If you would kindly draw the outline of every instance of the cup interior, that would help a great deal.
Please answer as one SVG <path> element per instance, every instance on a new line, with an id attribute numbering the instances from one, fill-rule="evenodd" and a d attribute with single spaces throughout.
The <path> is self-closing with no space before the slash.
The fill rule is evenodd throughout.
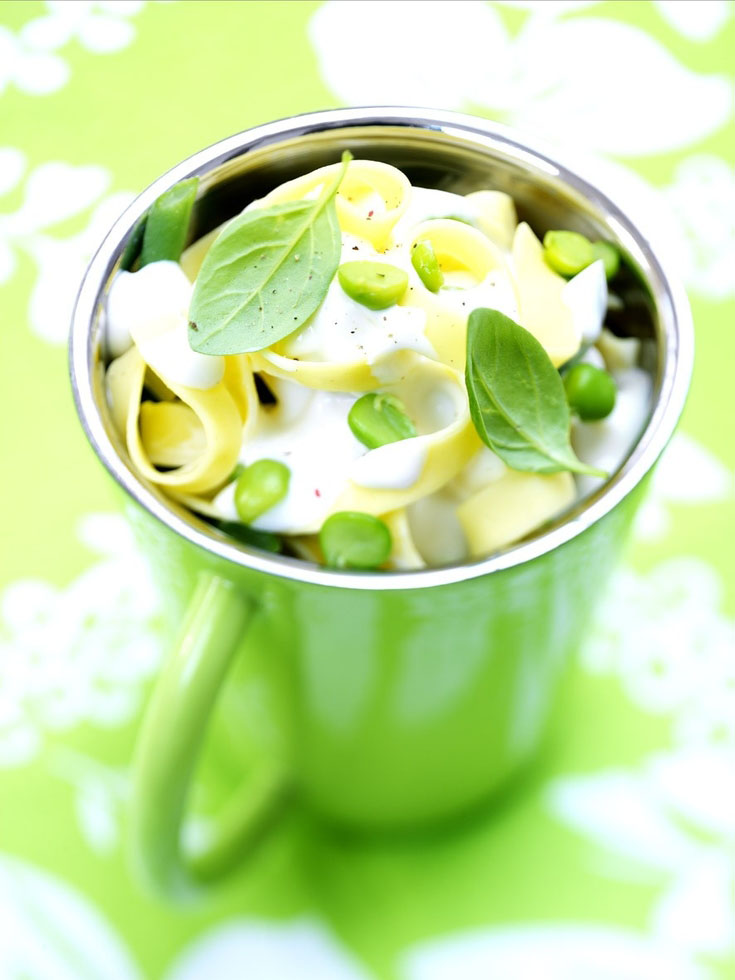
<path id="1" fill-rule="evenodd" d="M 338 160 L 345 148 L 355 156 L 389 163 L 403 171 L 413 185 L 438 188 L 463 194 L 482 189 L 502 190 L 513 196 L 520 220 L 527 220 L 539 237 L 552 228 L 566 228 L 615 243 L 624 258 L 624 271 L 615 286 L 625 305 L 624 314 L 609 317 L 607 323 L 618 334 L 642 339 L 643 365 L 653 376 L 652 411 L 645 430 L 623 465 L 597 493 L 584 499 L 552 525 L 544 528 L 500 555 L 463 565 L 462 578 L 492 570 L 493 564 L 514 564 L 555 546 L 607 512 L 639 482 L 654 463 L 678 419 L 688 381 L 686 307 L 642 233 L 600 190 L 509 132 L 479 120 L 445 114 L 422 118 L 395 111 L 377 119 L 369 110 L 336 110 L 251 130 L 195 155 L 155 182 L 117 222 L 92 263 L 80 293 L 73 326 L 71 364 L 77 404 L 90 439 L 114 477 L 145 506 L 186 536 L 240 564 L 267 565 L 270 571 L 308 563 L 278 556 L 263 558 L 245 546 L 224 540 L 220 533 L 149 486 L 144 489 L 131 470 L 109 416 L 100 366 L 100 314 L 109 285 L 137 218 L 162 191 L 184 177 L 197 174 L 201 182 L 190 228 L 190 242 L 198 239 L 283 182 Z M 382 579 L 425 579 L 442 570 L 430 569 L 414 573 L 380 573 Z M 335 573 L 321 569 L 318 574 L 334 584 Z M 346 583 L 346 573 L 336 573 Z"/>

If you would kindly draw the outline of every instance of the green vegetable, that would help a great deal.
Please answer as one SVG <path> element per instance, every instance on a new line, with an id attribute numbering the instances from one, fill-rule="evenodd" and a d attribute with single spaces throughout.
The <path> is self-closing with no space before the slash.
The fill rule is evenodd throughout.
<path id="1" fill-rule="evenodd" d="M 610 243 L 603 241 L 597 241 L 592 243 L 592 248 L 594 257 L 593 262 L 602 259 L 604 266 L 606 278 L 609 280 L 614 278 L 619 269 L 620 261 L 620 256 L 618 250 Z"/>
<path id="2" fill-rule="evenodd" d="M 586 363 L 577 363 L 567 372 L 563 381 L 569 406 L 584 421 L 593 421 L 602 419 L 609 415 L 615 405 L 617 390 L 615 382 L 611 375 L 606 371 Z"/>
<path id="3" fill-rule="evenodd" d="M 601 240 L 592 242 L 579 233 L 561 230 L 547 232 L 544 238 L 544 256 L 547 263 L 553 270 L 568 278 L 577 274 L 593 262 L 602 259 L 606 277 L 609 281 L 617 274 L 620 263 L 619 251 L 611 244 Z"/>
<path id="4" fill-rule="evenodd" d="M 438 292 L 444 282 L 444 277 L 433 247 L 429 241 L 421 241 L 414 244 L 411 254 L 412 264 L 425 287 L 432 292 Z"/>
<path id="5" fill-rule="evenodd" d="M 399 399 L 390 395 L 373 392 L 363 395 L 353 404 L 348 416 L 348 425 L 357 439 L 371 450 L 387 444 L 416 436 L 415 426 L 406 413 L 405 407 Z"/>
<path id="6" fill-rule="evenodd" d="M 150 209 L 145 225 L 140 260 L 140 267 L 156 261 L 167 260 L 178 261 L 186 243 L 191 213 L 196 196 L 199 179 L 195 177 L 178 182 L 155 201 Z"/>
<path id="7" fill-rule="evenodd" d="M 269 510 L 286 496 L 290 479 L 290 470 L 282 463 L 274 460 L 262 459 L 247 467 L 237 478 L 234 497 L 236 509 L 239 517 L 245 524 L 249 524 L 259 516 Z"/>
<path id="8" fill-rule="evenodd" d="M 137 222 L 129 238 L 121 258 L 120 265 L 120 270 L 125 271 L 130 271 L 134 264 L 140 253 L 147 221 L 147 212 Z"/>
<path id="9" fill-rule="evenodd" d="M 225 533 L 244 544 L 275 553 L 282 552 L 282 542 L 279 536 L 270 532 L 261 531 L 233 521 L 218 521 L 216 526 Z"/>
<path id="10" fill-rule="evenodd" d="M 592 244 L 585 236 L 571 231 L 558 230 L 547 232 L 543 239 L 544 249 L 544 256 L 547 263 L 553 270 L 566 277 L 571 277 L 577 274 L 593 262 L 595 258 Z"/>
<path id="11" fill-rule="evenodd" d="M 192 349 L 203 353 L 226 355 L 261 350 L 284 338 L 297 329 L 314 313 L 325 297 L 338 265 L 341 252 L 341 237 L 334 200 L 352 154 L 344 151 L 340 170 L 314 201 L 294 201 L 243 213 L 226 227 L 216 240 L 205 258 L 196 281 L 190 309 L 189 340 Z"/>
<path id="12" fill-rule="evenodd" d="M 380 567 L 388 558 L 391 551 L 392 543 L 390 531 L 384 522 L 378 518 L 365 513 L 345 511 L 333 514 L 325 522 L 319 534 L 320 543 L 327 565 L 340 569 L 370 569 Z"/>
<path id="13" fill-rule="evenodd" d="M 395 304 L 402 296 L 408 286 L 408 276 L 404 271 L 387 263 L 367 261 L 355 261 L 342 264 L 338 270 L 339 282 L 346 294 L 357 302 L 372 310 L 382 310 Z"/>
<path id="14" fill-rule="evenodd" d="M 533 335 L 498 311 L 477 308 L 470 315 L 468 321 L 466 379 L 471 415 L 476 429 L 482 441 L 513 469 L 532 472 L 551 473 L 565 470 L 601 476 L 608 475 L 582 463 L 576 457 L 569 442 L 570 414 L 563 383 L 546 352 Z"/>

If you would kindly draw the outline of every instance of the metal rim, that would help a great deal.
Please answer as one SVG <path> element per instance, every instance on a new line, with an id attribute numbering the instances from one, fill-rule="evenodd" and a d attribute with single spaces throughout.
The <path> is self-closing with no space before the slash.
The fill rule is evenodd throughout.
<path id="1" fill-rule="evenodd" d="M 612 510 L 642 481 L 665 447 L 681 415 L 688 390 L 693 358 L 693 329 L 688 301 L 683 288 L 661 259 L 661 243 L 654 251 L 650 229 L 644 234 L 600 189 L 560 162 L 540 141 L 525 139 L 508 127 L 478 118 L 452 112 L 402 107 L 368 107 L 324 111 L 296 116 L 250 129 L 221 141 L 189 157 L 156 180 L 136 198 L 110 230 L 88 266 L 77 297 L 71 325 L 69 361 L 75 404 L 83 427 L 98 456 L 118 484 L 151 515 L 189 542 L 234 564 L 271 575 L 311 584 L 350 589 L 399 590 L 433 587 L 472 579 L 532 560 L 568 542 Z M 110 441 L 94 397 L 94 357 L 92 327 L 99 297 L 112 261 L 138 218 L 166 188 L 186 177 L 206 173 L 230 159 L 258 147 L 332 129 L 383 125 L 438 132 L 474 143 L 479 149 L 494 150 L 534 171 L 552 175 L 587 198 L 642 258 L 659 284 L 658 313 L 667 326 L 668 341 L 659 397 L 648 425 L 628 460 L 611 484 L 577 514 L 546 533 L 489 558 L 460 565 L 408 572 L 340 572 L 317 567 L 299 560 L 246 549 L 205 534 L 169 508 L 133 474 Z"/>

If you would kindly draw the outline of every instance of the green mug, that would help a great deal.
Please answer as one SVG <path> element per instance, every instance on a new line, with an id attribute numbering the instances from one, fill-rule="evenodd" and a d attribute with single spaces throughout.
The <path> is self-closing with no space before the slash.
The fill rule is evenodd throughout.
<path id="1" fill-rule="evenodd" d="M 674 430 L 684 404 L 692 363 L 692 325 L 686 298 L 638 228 L 601 191 L 516 134 L 492 122 L 450 113 L 393 108 L 327 110 L 247 130 L 192 156 L 148 187 L 115 224 L 89 266 L 77 300 L 72 324 L 70 362 L 77 409 L 93 449 L 126 493 L 127 509 L 181 633 L 157 680 L 142 723 L 135 753 L 131 821 L 133 854 L 148 880 L 165 895 L 182 896 L 223 874 L 271 823 L 291 792 L 330 823 L 370 830 L 412 828 L 449 818 L 488 798 L 537 752 L 553 716 L 561 680 L 620 550 L 651 470 Z M 439 569 L 389 574 L 338 572 L 238 545 L 137 479 L 110 421 L 100 363 L 100 320 L 105 294 L 132 229 L 151 203 L 176 181 L 199 174 L 199 195 L 191 225 L 194 240 L 281 182 L 333 161 L 346 146 L 357 156 L 392 162 L 416 184 L 466 192 L 489 186 L 507 191 L 538 232 L 562 226 L 616 242 L 638 277 L 638 329 L 653 340 L 654 405 L 646 429 L 623 465 L 602 489 L 556 524 L 489 559 Z M 216 729 L 220 746 L 255 745 L 241 773 L 230 763 L 223 766 L 233 791 L 197 848 L 183 846 L 181 837 L 198 765 L 216 765 L 216 744 L 202 764 L 202 746 Z"/>

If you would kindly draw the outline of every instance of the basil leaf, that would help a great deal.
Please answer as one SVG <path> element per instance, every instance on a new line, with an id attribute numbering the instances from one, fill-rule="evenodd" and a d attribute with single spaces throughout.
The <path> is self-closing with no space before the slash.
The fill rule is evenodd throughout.
<path id="1" fill-rule="evenodd" d="M 270 346 L 298 329 L 315 311 L 323 300 L 337 269 L 341 253 L 341 237 L 334 200 L 352 154 L 345 150 L 340 171 L 315 201 L 295 201 L 244 213 L 229 224 L 217 238 L 205 258 L 196 281 L 189 313 L 189 343 L 194 350 L 204 354 L 225 355 L 257 351 Z"/>
<path id="2" fill-rule="evenodd" d="M 599 476 L 609 475 L 578 461 L 569 442 L 570 413 L 561 377 L 542 346 L 532 334 L 498 311 L 480 308 L 472 312 L 468 318 L 466 379 L 471 415 L 476 429 L 482 441 L 509 466 L 516 470 L 542 473 L 551 473 L 565 470 Z"/>

